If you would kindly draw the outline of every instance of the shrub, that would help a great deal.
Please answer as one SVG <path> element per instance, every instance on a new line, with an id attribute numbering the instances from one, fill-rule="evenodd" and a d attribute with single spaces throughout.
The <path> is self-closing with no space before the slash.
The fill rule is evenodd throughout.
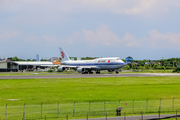
<path id="1" fill-rule="evenodd" d="M 178 72 L 179 74 L 180 70 L 180 67 L 178 67 L 174 69 L 173 72 Z"/>
<path id="2" fill-rule="evenodd" d="M 53 70 L 51 69 L 49 70 L 47 71 L 49 72 L 53 72 Z"/>
<path id="3" fill-rule="evenodd" d="M 130 69 L 130 66 L 128 65 L 126 65 L 125 69 L 128 70 Z"/>
<path id="4" fill-rule="evenodd" d="M 57 72 L 62 72 L 62 71 L 58 69 Z"/>

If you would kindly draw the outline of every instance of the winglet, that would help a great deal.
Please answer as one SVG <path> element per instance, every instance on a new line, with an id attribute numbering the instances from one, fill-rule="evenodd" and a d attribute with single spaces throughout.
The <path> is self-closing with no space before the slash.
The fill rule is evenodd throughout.
<path id="1" fill-rule="evenodd" d="M 60 51 L 61 57 L 63 61 L 67 61 L 70 60 L 69 57 L 64 50 L 60 47 L 59 49 Z"/>

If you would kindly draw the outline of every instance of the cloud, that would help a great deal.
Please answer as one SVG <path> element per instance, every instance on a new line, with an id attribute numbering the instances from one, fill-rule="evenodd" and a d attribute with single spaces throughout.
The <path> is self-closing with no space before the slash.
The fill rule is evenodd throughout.
<path id="1" fill-rule="evenodd" d="M 137 38 L 137 37 L 127 32 L 122 36 L 121 37 L 117 34 L 114 33 L 110 28 L 110 26 L 104 24 L 100 24 L 100 25 L 97 29 L 93 30 L 84 29 L 77 31 L 76 31 L 68 36 L 64 39 L 61 39 L 54 35 L 49 35 L 45 34 L 40 36 L 37 36 L 31 33 L 27 34 L 23 34 L 19 31 L 15 30 L 6 30 L 0 29 L 0 41 L 1 43 L 6 42 L 21 42 L 19 43 L 26 45 L 31 44 L 42 44 L 46 46 L 56 46 L 62 44 L 72 45 L 76 43 L 83 45 L 86 44 L 93 47 L 105 46 L 116 47 L 125 47 L 129 48 L 130 47 L 139 48 L 146 47 L 144 48 L 159 49 L 175 49 L 180 50 L 180 33 L 171 33 L 173 32 L 162 33 L 156 30 L 149 31 L 149 35 L 145 37 L 141 38 Z"/>
<path id="2" fill-rule="evenodd" d="M 55 36 L 54 35 L 50 36 L 46 35 L 43 35 L 42 38 L 44 41 L 45 42 L 49 43 L 50 44 L 58 44 L 60 40 Z"/>
<path id="3" fill-rule="evenodd" d="M 65 41 L 69 44 L 73 44 L 78 41 L 82 43 L 87 43 L 92 46 L 112 46 L 110 47 L 118 46 L 131 47 L 142 48 L 142 47 L 154 49 L 176 49 L 180 50 L 180 46 L 179 48 L 180 42 L 180 33 L 170 33 L 172 32 L 165 33 L 161 33 L 156 30 L 149 31 L 149 35 L 141 38 L 137 38 L 137 37 L 129 33 L 124 33 L 126 34 L 122 37 L 119 37 L 119 35 L 117 35 L 112 31 L 109 29 L 110 27 L 104 24 L 101 24 L 100 27 L 95 30 L 91 30 L 83 29 L 81 31 L 77 31 L 62 41 L 66 42 Z"/>
<path id="4" fill-rule="evenodd" d="M 180 8 L 179 0 L 170 0 L 172 1 L 166 0 L 52 0 L 54 1 L 46 0 L 10 0 L 12 1 L 5 0 L 1 0 L 0 3 L 0 13 L 5 13 L 6 15 L 10 14 L 9 19 L 15 21 L 39 23 L 44 23 L 57 20 L 63 20 L 68 19 L 74 15 L 82 15 L 86 15 L 89 13 L 107 14 L 107 13 L 111 14 L 115 14 L 122 15 L 120 14 L 132 15 L 136 15 L 145 17 L 148 16 L 154 17 L 155 16 L 160 16 L 166 14 L 171 11 L 175 8 Z"/>
<path id="5" fill-rule="evenodd" d="M 111 46 L 120 41 L 119 37 L 112 32 L 113 31 L 108 30 L 108 26 L 103 24 L 101 24 L 99 28 L 94 31 L 83 29 L 82 31 L 83 39 L 88 42 L 92 44 L 92 45 L 96 45 L 100 44 L 102 45 Z"/>
<path id="6" fill-rule="evenodd" d="M 17 31 L 13 30 L 15 31 L 6 31 L 2 29 L 0 29 L 0 40 L 5 41 L 16 38 L 22 35 L 21 34 L 19 31 Z"/>
<path id="7" fill-rule="evenodd" d="M 180 46 L 179 48 L 180 42 L 180 33 L 169 33 L 171 32 L 165 33 L 161 33 L 156 30 L 153 30 L 149 32 L 149 38 L 146 39 L 149 41 L 149 42 L 151 46 L 151 48 L 159 48 L 168 49 L 166 48 L 175 49 L 179 49 L 180 51 Z"/>
<path id="8" fill-rule="evenodd" d="M 74 33 L 65 39 L 64 41 L 68 41 L 69 43 L 73 43 L 78 41 L 85 42 L 93 46 L 97 46 L 101 45 L 106 46 L 113 46 L 124 45 L 130 47 L 136 47 L 140 45 L 137 41 L 138 41 L 134 36 L 129 33 L 126 33 L 124 37 L 121 38 L 116 35 L 113 31 L 109 30 L 109 26 L 105 25 L 106 24 L 101 24 L 99 28 L 98 27 L 95 31 L 91 30 L 83 29 L 81 31 L 77 32 Z"/>
<path id="9" fill-rule="evenodd" d="M 20 42 L 22 44 L 29 44 L 29 43 L 33 44 L 37 44 L 42 43 L 40 44 L 44 43 L 43 44 L 47 43 L 47 44 L 51 43 L 52 44 L 56 44 L 57 41 L 58 43 L 58 39 L 54 36 L 50 36 L 46 35 L 38 36 L 34 35 L 31 33 L 27 34 L 23 34 L 19 31 L 15 30 L 4 30 L 0 29 L 0 41 L 1 43 L 6 42 Z"/>
<path id="10" fill-rule="evenodd" d="M 124 37 L 123 36 L 122 41 L 124 41 L 125 45 L 129 47 L 140 47 L 141 45 L 141 40 L 140 40 L 136 38 L 132 35 L 130 33 L 126 33 Z"/>

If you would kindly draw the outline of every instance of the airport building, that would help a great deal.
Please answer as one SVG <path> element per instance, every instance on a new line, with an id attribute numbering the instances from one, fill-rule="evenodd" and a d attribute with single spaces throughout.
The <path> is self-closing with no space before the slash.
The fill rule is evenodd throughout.
<path id="1" fill-rule="evenodd" d="M 53 65 L 53 63 L 51 62 L 40 62 L 24 61 L 0 61 L 0 72 L 7 72 L 14 71 L 12 72 L 25 71 L 23 70 L 29 71 L 33 71 L 39 69 L 43 69 L 52 67 L 56 67 L 58 65 Z"/>
<path id="2" fill-rule="evenodd" d="M 61 62 L 59 58 L 57 57 L 52 57 L 51 61 L 53 62 L 53 65 L 60 65 L 60 61 Z"/>
<path id="3" fill-rule="evenodd" d="M 36 61 L 41 61 L 41 57 L 38 53 L 36 56 Z"/>

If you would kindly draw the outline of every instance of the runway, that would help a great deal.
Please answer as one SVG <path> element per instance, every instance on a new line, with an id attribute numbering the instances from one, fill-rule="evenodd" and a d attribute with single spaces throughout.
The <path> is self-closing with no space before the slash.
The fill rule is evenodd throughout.
<path id="1" fill-rule="evenodd" d="M 16 75 L 12 76 L 14 75 L 10 76 L 0 76 L 0 79 L 36 79 L 51 78 L 89 78 L 104 77 L 149 77 L 153 76 L 151 77 L 156 76 L 180 76 L 180 73 L 121 73 L 119 74 L 73 74 L 63 75 L 61 74 L 57 75 L 59 74 L 53 75 L 28 75 L 14 76 Z"/>

